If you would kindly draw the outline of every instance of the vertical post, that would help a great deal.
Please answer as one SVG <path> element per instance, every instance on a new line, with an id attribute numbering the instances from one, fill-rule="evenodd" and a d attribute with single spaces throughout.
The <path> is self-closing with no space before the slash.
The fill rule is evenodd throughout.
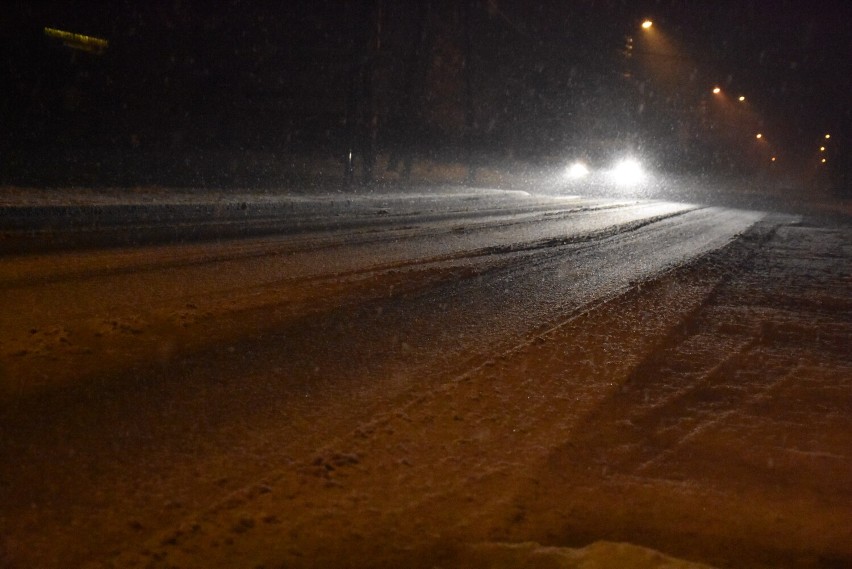
<path id="1" fill-rule="evenodd" d="M 380 43 L 381 0 L 364 0 L 355 4 L 350 31 L 351 60 L 348 70 L 344 125 L 344 181 L 348 188 L 354 182 L 355 172 L 355 161 L 360 158 L 362 166 L 362 184 L 372 184 L 375 159 L 375 141 L 377 134 L 378 123 L 373 96 L 373 75 L 374 63 Z"/>
<path id="2" fill-rule="evenodd" d="M 354 12 L 347 14 L 350 25 L 348 30 L 349 36 L 349 56 L 346 71 L 346 92 L 344 114 L 344 126 L 342 156 L 344 180 L 344 187 L 349 188 L 354 181 L 358 122 L 357 112 L 358 108 L 358 80 L 361 63 L 361 32 L 358 19 L 359 3 L 345 5 Z"/>
<path id="3" fill-rule="evenodd" d="M 425 82 L 424 77 L 427 66 L 424 61 L 428 50 L 427 41 L 427 22 L 430 12 L 430 0 L 418 0 L 418 11 L 413 16 L 413 28 L 410 34 L 404 58 L 403 79 L 401 93 L 393 102 L 391 118 L 389 122 L 390 157 L 387 167 L 388 171 L 397 171 L 402 161 L 401 180 L 410 181 L 413 160 L 416 147 L 416 136 L 419 131 L 418 108 L 423 92 Z"/>
<path id="4" fill-rule="evenodd" d="M 356 84 L 357 66 L 352 65 L 348 72 L 344 122 L 344 153 L 343 157 L 344 173 L 344 184 L 347 188 L 351 185 L 354 178 L 355 166 L 354 162 L 355 156 L 356 121 L 355 110 L 357 108 L 356 95 Z"/>
<path id="5" fill-rule="evenodd" d="M 473 4 L 476 0 L 468 0 L 464 2 L 463 13 L 464 41 L 464 71 L 465 93 L 464 115 L 465 115 L 464 138 L 465 151 L 468 164 L 467 184 L 474 184 L 476 176 L 476 166 L 474 162 L 473 136 L 474 124 L 474 113 L 472 79 L 472 54 L 473 50 L 472 31 Z"/>
<path id="6" fill-rule="evenodd" d="M 372 184 L 374 180 L 374 170 L 376 159 L 376 144 L 378 129 L 378 115 L 376 110 L 374 92 L 374 75 L 376 62 L 381 46 L 382 0 L 373 0 L 369 6 L 368 15 L 371 31 L 368 39 L 363 68 L 362 80 L 363 106 L 364 104 L 363 115 L 362 148 L 363 172 L 362 185 Z"/>

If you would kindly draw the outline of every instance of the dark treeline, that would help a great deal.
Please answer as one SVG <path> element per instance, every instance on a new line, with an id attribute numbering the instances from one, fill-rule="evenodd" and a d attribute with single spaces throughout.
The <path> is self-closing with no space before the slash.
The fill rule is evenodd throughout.
<path id="1" fill-rule="evenodd" d="M 476 165 L 516 160 L 547 163 L 582 155 L 593 161 L 621 151 L 641 152 L 663 169 L 726 171 L 750 168 L 749 157 L 730 148 L 709 123 L 698 98 L 675 96 L 657 88 L 629 51 L 640 12 L 625 2 L 497 2 L 486 0 L 426 0 L 399 2 L 381 0 L 189 3 L 188 1 L 113 4 L 103 9 L 84 2 L 34 2 L 19 8 L 1 23 L 0 97 L 0 182 L 21 184 L 170 185 L 270 184 L 283 173 L 273 164 L 320 158 L 329 160 L 344 178 L 369 181 L 376 173 L 378 155 L 404 178 L 418 156 L 467 163 L 474 174 Z M 74 49 L 42 33 L 45 25 L 107 39 L 110 46 L 100 55 Z"/>

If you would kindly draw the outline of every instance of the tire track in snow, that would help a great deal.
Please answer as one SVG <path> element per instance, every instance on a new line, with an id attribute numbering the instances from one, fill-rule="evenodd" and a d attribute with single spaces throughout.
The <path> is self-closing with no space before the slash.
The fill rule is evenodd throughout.
<path id="1" fill-rule="evenodd" d="M 478 258 L 467 273 L 438 272 L 436 279 L 417 284 L 417 271 L 397 277 L 411 285 L 388 291 L 389 273 L 383 273 L 345 301 L 311 312 L 299 307 L 294 315 L 272 301 L 245 312 L 224 312 L 222 324 L 244 326 L 236 338 L 220 338 L 196 351 L 178 351 L 174 356 L 104 374 L 84 388 L 59 390 L 42 405 L 37 401 L 13 409 L 14 437 L 4 448 L 21 459 L 21 464 L 8 464 L 9 479 L 28 480 L 25 490 L 7 496 L 28 523 L 4 525 L 21 540 L 36 526 L 42 559 L 81 559 L 99 547 L 116 547 L 142 539 L 207 502 L 237 488 L 254 473 L 270 471 L 263 462 L 310 464 L 317 452 L 374 414 L 402 406 L 423 389 L 490 360 L 602 299 L 610 298 L 733 239 L 761 215 L 704 208 L 595 241 L 554 245 Z M 66 519 L 74 519 L 92 540 L 83 542 L 66 528 Z M 281 275 L 267 274 L 270 265 L 256 264 L 255 273 L 277 285 Z M 220 266 L 212 275 L 247 282 L 246 273 L 223 274 Z M 98 488 L 99 507 L 94 508 L 88 492 L 93 484 Z M 306 274 L 328 272 L 328 266 L 306 266 Z M 320 291 L 319 298 L 341 299 L 339 291 Z M 274 286 L 267 290 L 271 298 L 281 294 Z M 179 290 L 160 289 L 184 299 Z M 364 259 L 343 259 L 355 266 Z M 204 333 L 197 326 L 187 333 Z"/>
<path id="2" fill-rule="evenodd" d="M 705 264 L 705 274 L 723 273 L 715 288 L 626 378 L 625 383 L 588 414 L 568 442 L 552 452 L 519 501 L 538 513 L 523 538 L 558 544 L 594 539 L 632 540 L 678 555 L 724 566 L 840 567 L 850 564 L 852 536 L 847 521 L 850 516 L 850 420 L 852 408 L 852 362 L 847 350 L 851 322 L 838 303 L 849 275 L 848 255 L 838 254 L 850 241 L 848 228 L 799 232 L 789 221 L 761 238 L 740 240 L 747 250 L 727 262 Z"/>

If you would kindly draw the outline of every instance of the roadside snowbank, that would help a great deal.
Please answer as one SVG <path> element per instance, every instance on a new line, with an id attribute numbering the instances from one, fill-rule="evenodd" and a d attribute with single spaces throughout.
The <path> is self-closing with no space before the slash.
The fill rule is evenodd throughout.
<path id="1" fill-rule="evenodd" d="M 471 569 L 661 569 L 710 569 L 710 566 L 678 559 L 663 554 L 654 550 L 626 543 L 599 541 L 582 548 L 548 547 L 533 543 L 486 543 L 470 546 L 460 556 L 459 565 Z"/>

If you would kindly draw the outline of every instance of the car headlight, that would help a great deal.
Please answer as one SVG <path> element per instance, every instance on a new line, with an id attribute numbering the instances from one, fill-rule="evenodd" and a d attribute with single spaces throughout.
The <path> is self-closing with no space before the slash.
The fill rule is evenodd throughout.
<path id="1" fill-rule="evenodd" d="M 586 177 L 589 173 L 589 169 L 584 163 L 580 162 L 575 162 L 569 166 L 566 172 L 566 176 L 571 179 L 580 179 Z"/>
<path id="2" fill-rule="evenodd" d="M 612 180 L 617 184 L 622 185 L 632 185 L 640 182 L 645 179 L 645 173 L 640 163 L 636 159 L 629 158 L 621 161 L 616 164 L 610 172 Z"/>

